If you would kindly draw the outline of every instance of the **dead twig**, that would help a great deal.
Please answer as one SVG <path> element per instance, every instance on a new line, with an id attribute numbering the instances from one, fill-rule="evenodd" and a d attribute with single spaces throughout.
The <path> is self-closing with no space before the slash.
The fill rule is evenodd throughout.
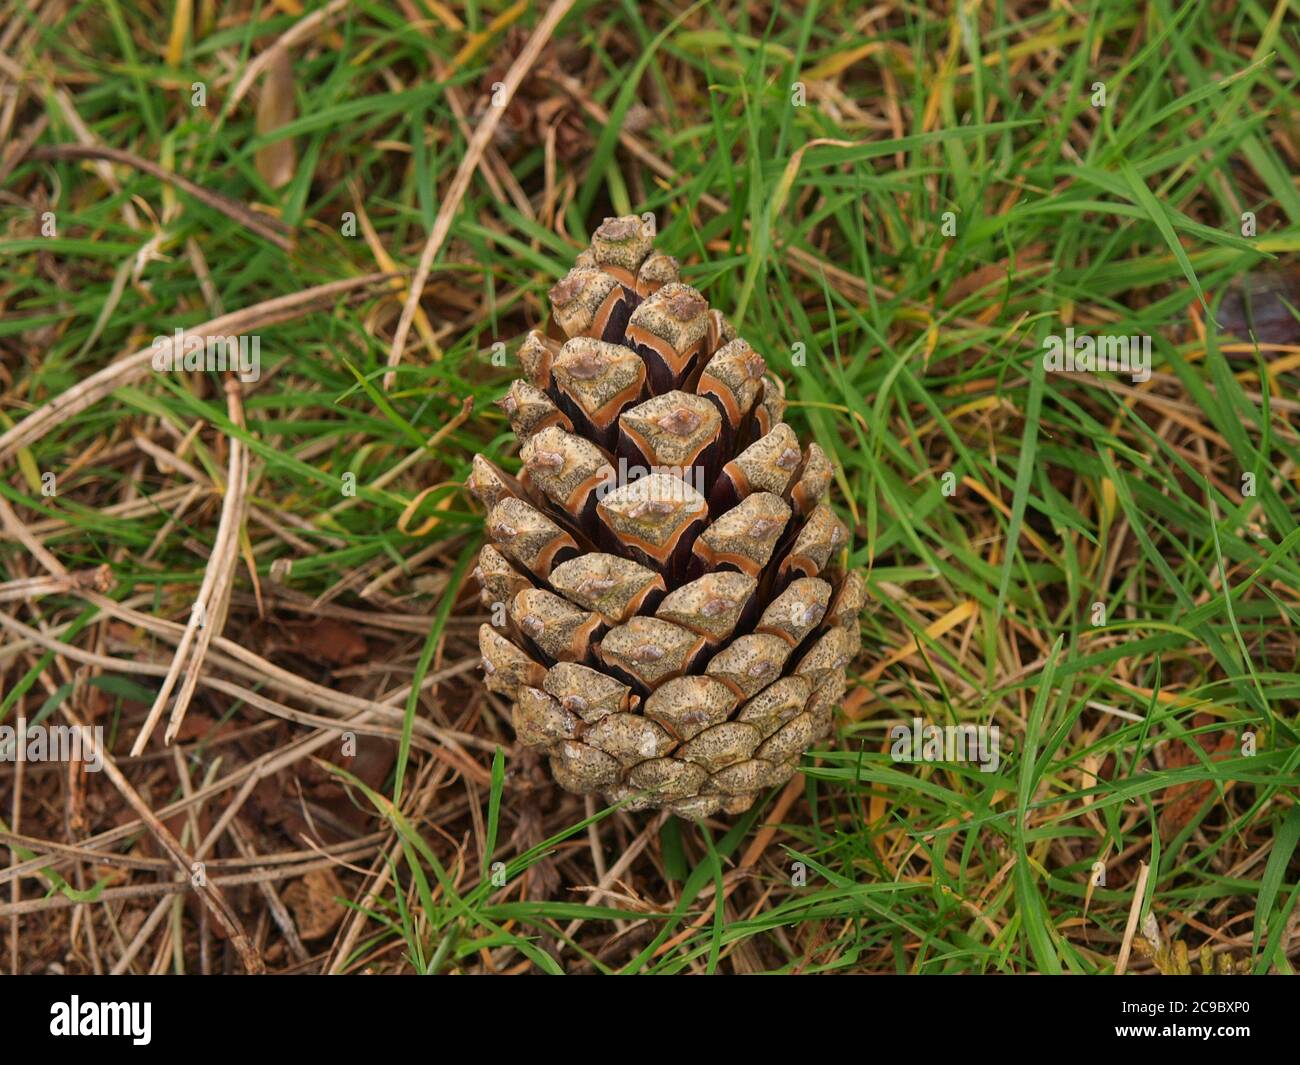
<path id="1" fill-rule="evenodd" d="M 214 636 L 223 627 L 238 558 L 240 531 L 244 522 L 248 482 L 247 450 L 237 434 L 230 435 L 230 454 L 225 496 L 217 532 L 201 586 L 184 633 L 178 645 L 168 672 L 130 752 L 133 757 L 142 753 L 183 670 L 184 674 L 164 735 L 164 742 L 170 744 L 175 738 L 197 685 L 204 658 Z M 242 427 L 243 419 L 239 380 L 232 375 L 226 382 L 228 414 L 233 425 Z"/>
<path id="2" fill-rule="evenodd" d="M 395 378 L 395 368 L 400 360 L 409 331 L 434 259 L 449 234 L 453 218 L 458 210 L 474 173 L 516 91 L 575 0 L 554 0 L 507 73 L 494 102 L 469 143 L 455 175 L 442 201 L 442 205 L 423 249 L 393 340 L 388 359 L 389 370 L 383 380 L 384 389 L 391 389 Z"/>
<path id="3" fill-rule="evenodd" d="M 0 463 L 9 460 L 17 450 L 34 442 L 57 425 L 90 407 L 116 390 L 142 377 L 152 366 L 155 348 L 150 346 L 105 367 L 85 380 L 50 400 L 0 436 Z M 298 318 L 323 302 L 389 281 L 393 275 L 374 273 L 308 288 L 287 296 L 277 297 L 217 318 L 187 330 L 187 334 L 195 337 L 226 336 Z M 168 337 L 165 342 L 170 347 L 172 340 Z M 145 502 L 150 507 L 157 504 Z"/>

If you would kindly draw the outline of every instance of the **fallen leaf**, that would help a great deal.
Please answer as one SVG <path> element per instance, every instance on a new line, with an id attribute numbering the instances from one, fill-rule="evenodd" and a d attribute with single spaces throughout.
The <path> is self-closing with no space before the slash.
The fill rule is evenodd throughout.
<path id="1" fill-rule="evenodd" d="M 1282 271 L 1258 271 L 1238 279 L 1224 296 L 1218 315 L 1220 330 L 1248 341 L 1252 333 L 1260 343 L 1285 344 L 1300 344 L 1300 322 L 1295 315 L 1300 309 L 1300 268 Z"/>
<path id="2" fill-rule="evenodd" d="M 345 895 L 342 886 L 331 869 L 324 868 L 311 871 L 286 886 L 282 894 L 283 900 L 292 912 L 300 937 L 304 940 L 313 940 L 328 934 L 338 923 L 346 909 L 338 897 Z"/>
<path id="3" fill-rule="evenodd" d="M 1168 841 L 1178 834 L 1195 816 L 1205 801 L 1215 790 L 1214 781 L 1201 781 L 1171 786 L 1165 790 L 1166 803 L 1159 820 L 1162 839 Z M 1204 733 L 1195 738 L 1203 750 L 1213 760 L 1222 760 L 1235 748 L 1235 734 L 1226 730 L 1216 740 L 1214 734 Z M 1165 769 L 1174 769 L 1198 764 L 1200 760 L 1187 743 L 1177 739 L 1171 744 L 1166 760 Z M 1212 724 L 1213 718 L 1202 713 L 1193 720 L 1194 728 L 1202 728 Z"/>
<path id="4" fill-rule="evenodd" d="M 943 303 L 944 307 L 951 307 L 973 294 L 993 286 L 1005 286 L 1020 273 L 1036 263 L 1046 250 L 1045 245 L 1035 244 L 1021 249 L 1016 253 L 1013 266 L 1008 258 L 973 270 L 963 276 L 949 287 L 945 294 Z"/>
<path id="5" fill-rule="evenodd" d="M 316 662 L 331 666 L 341 666 L 353 664 L 365 660 L 369 653 L 367 641 L 354 625 L 332 618 L 318 618 L 308 622 L 284 624 L 283 629 L 285 639 L 283 645 L 284 649 Z"/>
<path id="6" fill-rule="evenodd" d="M 292 121 L 296 115 L 292 64 L 286 49 L 280 49 L 270 63 L 263 80 L 256 116 L 256 130 L 259 135 L 273 133 Z M 296 168 L 296 151 L 292 138 L 281 138 L 259 148 L 255 155 L 256 170 L 272 188 L 280 188 L 292 181 Z"/>

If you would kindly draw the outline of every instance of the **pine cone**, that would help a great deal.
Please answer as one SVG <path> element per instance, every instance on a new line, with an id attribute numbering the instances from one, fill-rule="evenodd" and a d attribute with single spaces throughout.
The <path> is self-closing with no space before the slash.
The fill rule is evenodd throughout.
<path id="1" fill-rule="evenodd" d="M 561 162 L 572 162 L 591 149 L 592 143 L 580 106 L 571 94 L 557 86 L 562 79 L 581 72 L 585 64 L 584 55 L 570 43 L 558 48 L 553 40 L 545 46 L 508 104 L 494 135 L 496 147 L 510 156 L 525 149 L 545 145 L 553 132 L 556 156 Z M 491 98 L 524 47 L 531 34 L 520 27 L 512 27 L 500 43 L 496 59 L 484 74 L 480 84 L 481 94 L 477 114 L 480 118 L 490 105 Z"/>
<path id="2" fill-rule="evenodd" d="M 831 462 L 815 442 L 804 448 L 784 421 L 782 389 L 763 359 L 695 289 L 679 282 L 677 260 L 653 250 L 654 220 L 631 216 L 605 220 L 569 274 L 552 288 L 551 336 L 530 332 L 518 353 L 527 378 L 514 382 L 501 403 L 521 444 L 522 471 L 516 480 L 478 454 L 468 484 L 489 511 L 476 577 L 500 627 L 480 626 L 480 645 L 487 686 L 513 700 L 514 727 L 521 743 L 548 753 L 555 778 L 565 789 L 694 818 L 745 811 L 762 791 L 787 781 L 807 747 L 827 736 L 860 640 L 858 617 L 865 599 L 865 577 L 837 568 L 849 536 L 825 500 L 832 477 Z"/>

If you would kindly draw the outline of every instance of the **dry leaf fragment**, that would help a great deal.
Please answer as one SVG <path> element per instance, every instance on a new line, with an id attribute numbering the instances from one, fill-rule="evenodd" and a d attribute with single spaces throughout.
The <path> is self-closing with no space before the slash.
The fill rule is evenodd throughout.
<path id="1" fill-rule="evenodd" d="M 1165 789 L 1166 803 L 1159 820 L 1162 839 L 1168 841 L 1178 834 L 1192 819 L 1215 788 L 1212 780 L 1175 785 Z M 1228 756 L 1235 747 L 1235 735 L 1231 732 L 1225 732 L 1216 739 L 1210 733 L 1196 737 L 1202 749 L 1213 760 L 1220 760 Z M 1200 760 L 1185 742 L 1178 740 L 1171 744 L 1165 767 L 1167 769 L 1180 768 L 1196 764 Z M 1209 715 L 1201 714 L 1194 719 L 1193 728 L 1204 728 L 1214 721 Z"/>
<path id="2" fill-rule="evenodd" d="M 285 650 L 316 662 L 333 667 L 350 665 L 364 660 L 370 655 L 367 641 L 354 625 L 334 618 L 323 617 L 300 623 L 292 622 L 281 625 L 284 642 L 275 641 L 272 645 L 276 650 Z"/>
<path id="3" fill-rule="evenodd" d="M 338 899 L 345 893 L 333 871 L 327 867 L 306 873 L 303 877 L 288 884 L 282 894 L 283 900 L 291 911 L 300 936 L 304 941 L 316 939 L 328 934 L 337 924 L 345 912 L 345 906 Z"/>
<path id="4" fill-rule="evenodd" d="M 256 130 L 259 135 L 273 133 L 289 123 L 296 117 L 292 63 L 286 50 L 280 50 L 271 61 L 264 77 L 256 114 Z M 292 181 L 296 168 L 296 153 L 293 138 L 281 138 L 258 148 L 255 157 L 256 170 L 272 188 L 280 188 Z"/>
<path id="5" fill-rule="evenodd" d="M 1259 270 L 1238 278 L 1223 298 L 1218 315 L 1220 330 L 1246 341 L 1253 334 L 1260 343 L 1283 344 L 1300 344 L 1300 323 L 1295 312 L 1300 311 L 1300 269 L 1289 268 L 1284 270 Z"/>

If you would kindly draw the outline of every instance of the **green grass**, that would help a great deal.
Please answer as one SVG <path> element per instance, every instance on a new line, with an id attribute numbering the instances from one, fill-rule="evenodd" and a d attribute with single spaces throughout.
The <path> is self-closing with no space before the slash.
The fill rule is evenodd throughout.
<path id="1" fill-rule="evenodd" d="M 578 80 L 610 117 L 548 186 L 546 152 L 522 138 L 475 175 L 424 294 L 440 359 L 413 328 L 392 390 L 382 384 L 402 296 L 378 291 L 260 330 L 263 368 L 234 425 L 217 375 L 147 374 L 31 442 L 0 469 L 0 494 L 67 569 L 110 565 L 118 603 L 184 623 L 216 533 L 221 497 L 206 487 L 182 509 L 188 475 L 161 468 L 132 442 L 140 433 L 223 484 L 232 437 L 250 449 L 252 502 L 226 635 L 261 652 L 254 586 L 368 612 L 374 669 L 337 684 L 405 711 L 397 757 L 379 788 L 357 781 L 353 798 L 392 833 L 391 872 L 347 964 L 423 971 L 593 968 L 598 971 L 1113 972 L 1141 861 L 1152 866 L 1143 903 L 1168 937 L 1233 950 L 1259 972 L 1295 968 L 1300 678 L 1300 348 L 1252 347 L 1205 326 L 1237 278 L 1294 267 L 1300 236 L 1296 108 L 1300 10 L 1292 5 L 1100 2 L 1012 16 L 997 4 L 960 16 L 899 4 L 866 26 L 866 8 L 817 2 L 761 20 L 744 7 L 576 3 L 560 35 L 591 58 Z M 493 405 L 515 372 L 491 358 L 541 320 L 546 292 L 605 214 L 653 211 L 663 247 L 785 380 L 792 425 L 828 450 L 871 594 L 863 651 L 834 746 L 805 760 L 804 787 L 742 879 L 731 876 L 774 806 L 705 827 L 596 810 L 529 784 L 499 706 L 487 705 L 471 671 L 424 683 L 471 657 L 481 608 L 463 579 L 481 540 L 481 513 L 459 486 L 476 451 L 515 467 L 508 424 Z M 506 5 L 458 6 L 459 30 L 417 0 L 406 6 L 362 2 L 291 56 L 297 119 L 259 133 L 253 100 L 224 105 L 246 62 L 298 20 L 277 8 L 227 10 L 189 34 L 173 67 L 158 9 L 122 2 L 77 7 L 52 22 L 21 2 L 23 79 L 15 128 L 47 114 L 38 145 L 76 142 L 77 127 L 238 201 L 272 208 L 296 235 L 289 253 L 152 177 L 118 166 L 111 189 L 88 162 L 17 161 L 0 200 L 0 430 L 160 334 L 318 284 L 384 269 L 362 236 L 343 236 L 343 215 L 361 205 L 388 255 L 412 271 L 474 125 L 459 123 L 445 84 L 474 104 L 495 43 L 446 72 L 465 43 Z M 913 719 L 999 725 L 1005 743 L 999 769 L 892 761 L 889 727 Z M 1043 339 L 1075 331 L 1152 337 L 1152 382 L 1044 372 Z M 40 648 L 0 649 L 0 717 L 35 716 L 64 660 Z M 110 620 L 70 594 L 0 607 L 33 628 L 75 623 L 66 640 L 89 649 Z M 479 765 L 479 777 L 445 766 L 412 740 L 418 719 L 489 741 L 452 752 Z M 589 823 L 612 866 L 643 830 L 653 834 L 611 895 L 583 905 L 594 882 Z M 298 153 L 294 179 L 275 190 L 258 173 L 257 150 L 289 137 Z M 14 537 L 0 537 L 0 575 L 9 580 L 44 572 Z M 1162 836 L 1171 787 L 1207 785 L 1197 810 Z M 202 711 L 255 724 L 264 714 L 207 691 Z M 139 634 L 113 654 L 170 659 L 171 645 Z M 624 122 L 660 162 L 657 173 L 618 143 Z M 1227 730 L 1238 736 L 1225 759 L 1200 753 Z M 392 567 L 406 567 L 368 599 L 357 590 Z M 506 169 L 527 200 L 496 196 Z M 131 263 L 150 240 L 157 255 L 134 277 Z M 189 105 L 193 82 L 208 83 L 208 107 Z M 42 210 L 55 211 L 57 238 L 40 236 Z M 472 398 L 475 413 L 429 443 Z M 356 913 L 368 880 L 347 880 Z M 1257 215 L 1258 235 L 1242 236 L 1243 211 Z M 194 247 L 211 275 L 204 297 Z"/>

